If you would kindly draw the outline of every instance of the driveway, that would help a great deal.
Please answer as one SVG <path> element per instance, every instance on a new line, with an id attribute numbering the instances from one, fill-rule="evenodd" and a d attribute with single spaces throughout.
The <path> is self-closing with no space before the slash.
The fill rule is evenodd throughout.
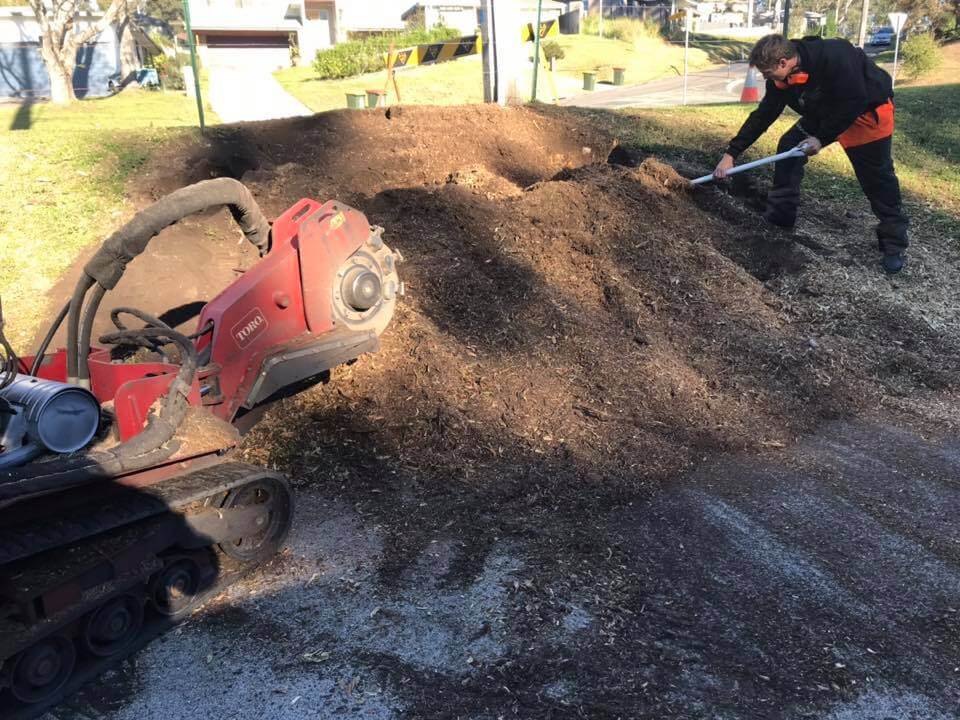
<path id="1" fill-rule="evenodd" d="M 620 87 L 612 86 L 560 100 L 560 105 L 607 109 L 613 109 L 629 107 L 659 107 L 681 105 L 683 100 L 683 77 L 678 75 L 645 83 Z M 746 71 L 745 63 L 689 74 L 687 81 L 687 103 L 691 105 L 738 102 L 744 84 Z M 758 75 L 758 85 L 761 98 L 763 94 L 763 81 Z"/>
<path id="2" fill-rule="evenodd" d="M 209 101 L 213 109 L 224 123 L 265 120 L 312 115 L 312 111 L 284 90 L 268 69 L 251 65 L 224 65 L 212 64 L 209 68 Z"/>

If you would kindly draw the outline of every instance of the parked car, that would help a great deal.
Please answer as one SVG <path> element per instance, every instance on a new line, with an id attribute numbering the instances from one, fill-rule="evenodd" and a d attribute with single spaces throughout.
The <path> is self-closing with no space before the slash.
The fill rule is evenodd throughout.
<path id="1" fill-rule="evenodd" d="M 894 36 L 894 32 L 892 28 L 888 27 L 880 28 L 874 32 L 871 41 L 871 46 L 888 46 L 893 42 Z"/>

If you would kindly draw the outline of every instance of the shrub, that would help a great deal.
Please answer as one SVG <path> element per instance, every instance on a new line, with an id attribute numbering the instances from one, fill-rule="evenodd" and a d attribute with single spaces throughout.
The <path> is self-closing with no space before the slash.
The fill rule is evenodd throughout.
<path id="1" fill-rule="evenodd" d="M 161 86 L 167 90 L 185 90 L 185 81 L 182 73 L 181 62 L 189 63 L 189 57 L 185 56 L 171 57 L 163 53 L 155 55 L 152 59 L 152 64 L 157 71 Z"/>
<path id="2" fill-rule="evenodd" d="M 944 62 L 941 49 L 931 34 L 922 34 L 920 35 L 913 35 L 904 42 L 901 51 L 901 57 L 904 70 L 909 78 L 916 79 L 937 69 Z"/>
<path id="3" fill-rule="evenodd" d="M 454 29 L 438 26 L 430 30 L 416 29 L 400 33 L 388 34 L 340 43 L 331 48 L 318 51 L 312 65 L 319 79 L 339 79 L 385 69 L 385 56 L 392 42 L 397 49 L 422 44 L 450 40 L 460 37 L 460 33 Z"/>
<path id="4" fill-rule="evenodd" d="M 563 59 L 565 56 L 564 50 L 558 42 L 550 40 L 542 43 L 541 48 L 545 57 L 548 61 L 552 61 L 556 59 Z"/>

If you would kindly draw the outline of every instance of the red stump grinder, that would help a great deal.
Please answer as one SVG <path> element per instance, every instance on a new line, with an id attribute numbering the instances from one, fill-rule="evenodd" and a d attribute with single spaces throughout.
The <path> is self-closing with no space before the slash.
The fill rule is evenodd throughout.
<path id="1" fill-rule="evenodd" d="M 375 350 L 403 289 L 394 266 L 402 258 L 383 243 L 381 228 L 371 227 L 362 213 L 338 203 L 300 200 L 269 225 L 245 186 L 226 178 L 202 182 L 176 191 L 147 208 L 109 238 L 86 265 L 72 297 L 53 324 L 35 357 L 17 358 L 0 331 L 0 611 L 0 718 L 33 718 L 117 659 L 134 651 L 247 570 L 272 556 L 285 540 L 291 520 L 292 497 L 283 475 L 237 461 L 231 451 L 268 404 L 326 379 L 331 368 Z M 138 309 L 117 306 L 110 313 L 117 330 L 91 342 L 94 320 L 107 293 L 116 286 L 127 266 L 159 231 L 191 214 L 226 205 L 248 240 L 260 250 L 261 260 L 202 308 L 194 334 L 186 335 Z M 48 345 L 66 319 L 67 348 L 48 354 Z"/>

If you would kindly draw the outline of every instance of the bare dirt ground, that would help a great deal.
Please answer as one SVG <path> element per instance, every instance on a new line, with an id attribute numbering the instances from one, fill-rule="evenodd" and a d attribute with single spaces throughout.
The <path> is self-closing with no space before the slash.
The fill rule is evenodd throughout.
<path id="1" fill-rule="evenodd" d="M 400 268 L 409 292 L 378 353 L 334 372 L 331 382 L 283 403 L 244 441 L 245 458 L 281 469 L 294 479 L 299 505 L 289 546 L 269 567 L 230 589 L 182 625 L 54 712 L 56 718 L 437 718 L 911 718 L 931 720 L 960 717 L 958 474 L 958 262 L 949 242 L 916 223 L 909 270 L 894 279 L 880 275 L 866 207 L 818 207 L 792 236 L 765 228 L 749 201 L 718 189 L 691 191 L 674 170 L 655 159 L 636 158 L 608 137 L 568 112 L 476 108 L 341 113 L 221 129 L 205 144 L 170 146 L 137 178 L 132 203 L 144 203 L 188 182 L 225 174 L 243 179 L 270 217 L 302 197 L 337 198 L 363 210 L 408 261 Z M 156 240 L 114 300 L 156 313 L 211 297 L 240 265 L 254 261 L 222 215 L 173 228 Z M 159 253 L 166 276 L 150 275 L 152 253 Z"/>

